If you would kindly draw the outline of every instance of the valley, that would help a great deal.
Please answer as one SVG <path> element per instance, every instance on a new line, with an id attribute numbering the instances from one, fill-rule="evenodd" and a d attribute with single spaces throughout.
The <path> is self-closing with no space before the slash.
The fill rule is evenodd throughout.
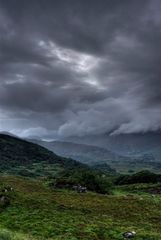
<path id="1" fill-rule="evenodd" d="M 107 164 L 107 172 L 110 167 L 119 173 L 124 173 L 137 172 L 143 170 L 149 170 L 154 172 L 159 173 L 161 168 L 161 146 L 160 148 L 161 140 L 161 133 L 149 133 L 147 134 L 136 134 L 115 136 L 111 136 L 103 135 L 88 137 L 76 137 L 63 139 L 60 141 L 54 141 L 30 140 L 30 141 L 38 144 L 62 156 L 72 158 L 82 163 L 92 166 L 96 165 Z"/>

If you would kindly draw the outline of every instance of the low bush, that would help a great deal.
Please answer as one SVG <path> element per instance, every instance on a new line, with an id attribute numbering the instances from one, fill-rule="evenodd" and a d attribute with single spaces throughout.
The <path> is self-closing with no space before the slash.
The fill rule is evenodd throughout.
<path id="1" fill-rule="evenodd" d="M 54 179 L 50 184 L 50 186 L 53 186 L 57 188 L 67 188 L 71 189 L 73 185 L 75 185 L 79 184 L 83 186 L 87 187 L 88 190 L 103 194 L 107 194 L 110 193 L 111 187 L 112 186 L 110 182 L 106 177 L 106 176 L 101 174 L 96 171 L 92 171 L 83 169 L 78 170 L 80 171 L 70 170 L 64 171 L 59 178 Z"/>

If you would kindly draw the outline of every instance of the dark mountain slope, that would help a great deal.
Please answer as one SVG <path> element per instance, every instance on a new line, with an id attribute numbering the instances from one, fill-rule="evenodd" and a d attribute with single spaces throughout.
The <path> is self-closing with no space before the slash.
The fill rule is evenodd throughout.
<path id="1" fill-rule="evenodd" d="M 10 168 L 18 166 L 27 166 L 36 163 L 44 162 L 48 164 L 57 164 L 64 167 L 72 167 L 72 168 L 76 167 L 80 167 L 84 166 L 84 165 L 74 160 L 65 158 L 58 156 L 52 152 L 36 144 L 11 136 L 3 134 L 0 134 L 0 168 L 1 170 Z"/>

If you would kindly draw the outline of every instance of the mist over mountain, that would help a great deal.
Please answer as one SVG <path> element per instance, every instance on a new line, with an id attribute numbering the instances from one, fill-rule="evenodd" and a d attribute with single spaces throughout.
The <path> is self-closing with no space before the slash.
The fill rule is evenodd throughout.
<path id="1" fill-rule="evenodd" d="M 91 165 L 93 165 L 97 163 L 108 163 L 112 161 L 125 160 L 126 158 L 112 152 L 104 148 L 94 146 L 90 145 L 81 144 L 69 142 L 58 141 L 54 141 L 50 142 L 33 140 L 33 142 L 35 142 L 40 145 L 43 146 L 59 155 L 67 157 L 70 157 L 84 163 Z"/>
<path id="2" fill-rule="evenodd" d="M 126 134 L 114 135 L 113 136 L 106 134 L 89 136 L 81 137 L 71 137 L 64 139 L 67 141 L 71 141 L 71 142 L 88 144 L 90 145 L 102 147 L 117 154 L 119 154 L 123 156 L 129 156 L 134 157 L 139 156 L 145 154 L 158 152 L 160 151 L 161 141 L 161 133 L 159 132 L 154 132 L 156 133 L 149 132 L 151 133 L 130 134 Z M 159 154 L 157 155 L 156 153 L 156 160 L 161 160 Z"/>
<path id="3" fill-rule="evenodd" d="M 96 160 L 103 161 L 110 158 L 115 161 L 123 156 L 125 162 L 127 158 L 137 160 L 160 161 L 161 127 L 161 72 L 160 68 L 161 56 L 160 52 L 161 32 L 161 20 L 160 16 L 161 8 L 161 2 L 157 0 L 129 1 L 88 0 L 84 1 L 66 0 L 36 0 L 32 1 L 18 0 L 6 1 L 0 0 L 0 30 L 1 34 L 0 45 L 0 131 L 8 132 L 22 138 L 53 140 L 76 143 L 99 147 L 104 149 L 90 149 L 88 154 L 85 148 L 79 146 L 80 150 L 75 146 L 76 152 L 65 144 L 59 153 L 75 156 L 82 161 L 92 162 Z"/>
<path id="4" fill-rule="evenodd" d="M 147 134 L 138 134 L 110 136 L 106 134 L 97 136 L 99 135 L 77 138 L 66 138 L 65 141 L 49 141 L 51 142 L 36 140 L 30 140 L 62 156 L 69 157 L 86 164 L 90 165 L 90 166 L 106 164 L 119 172 L 138 171 L 147 169 L 156 172 L 160 171 L 161 165 L 161 146 L 160 148 L 161 137 L 159 133 L 151 133 Z"/>

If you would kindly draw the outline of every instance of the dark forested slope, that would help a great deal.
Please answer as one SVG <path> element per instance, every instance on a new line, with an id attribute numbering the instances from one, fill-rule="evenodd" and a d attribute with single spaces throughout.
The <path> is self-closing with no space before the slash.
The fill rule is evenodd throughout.
<path id="1" fill-rule="evenodd" d="M 26 166 L 35 163 L 45 162 L 49 164 L 59 164 L 60 166 L 67 167 L 80 167 L 84 166 L 84 165 L 74 160 L 61 157 L 46 149 L 45 148 L 38 145 L 21 139 L 16 137 L 11 136 L 4 134 L 0 134 L 0 168 L 1 170 L 6 169 L 11 167 L 22 166 Z"/>

